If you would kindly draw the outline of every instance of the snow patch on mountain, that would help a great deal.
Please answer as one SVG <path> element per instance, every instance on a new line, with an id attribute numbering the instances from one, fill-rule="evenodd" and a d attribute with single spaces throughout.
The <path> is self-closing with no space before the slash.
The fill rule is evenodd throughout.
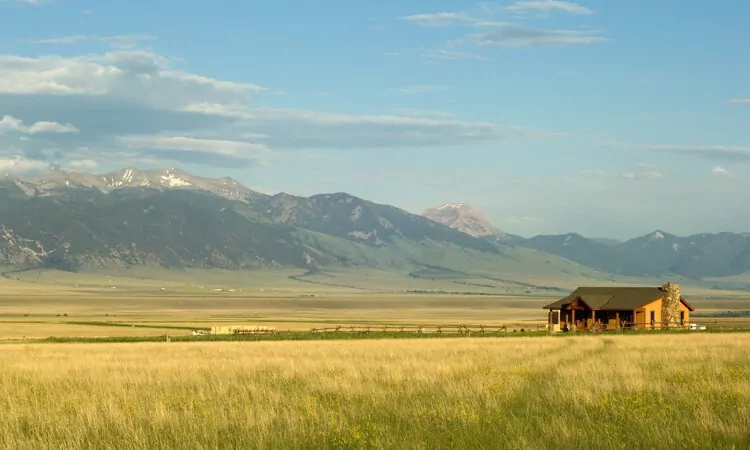
<path id="1" fill-rule="evenodd" d="M 349 217 L 352 222 L 355 222 L 359 220 L 362 216 L 362 209 L 361 205 L 356 206 L 351 212 Z"/>
<path id="2" fill-rule="evenodd" d="M 450 208 L 454 208 L 454 209 L 462 207 L 466 205 L 462 203 L 447 203 L 437 208 L 438 209 L 442 210 L 443 209 Z"/>
<path id="3" fill-rule="evenodd" d="M 183 187 L 192 186 L 192 183 L 177 176 L 173 173 L 168 171 L 165 175 L 161 176 L 162 185 L 163 183 L 170 187 Z"/>

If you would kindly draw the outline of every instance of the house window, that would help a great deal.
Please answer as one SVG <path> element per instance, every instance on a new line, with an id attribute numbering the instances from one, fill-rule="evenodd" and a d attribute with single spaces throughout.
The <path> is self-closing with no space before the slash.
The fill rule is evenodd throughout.
<path id="1" fill-rule="evenodd" d="M 684 325 L 685 319 L 685 313 L 686 312 L 682 311 L 680 313 L 680 321 L 681 325 Z"/>
<path id="2" fill-rule="evenodd" d="M 551 315 L 551 323 L 554 325 L 558 325 L 560 321 L 560 311 L 554 310 Z"/>
<path id="3" fill-rule="evenodd" d="M 651 311 L 650 314 L 650 321 L 653 326 L 655 323 L 655 311 Z"/>

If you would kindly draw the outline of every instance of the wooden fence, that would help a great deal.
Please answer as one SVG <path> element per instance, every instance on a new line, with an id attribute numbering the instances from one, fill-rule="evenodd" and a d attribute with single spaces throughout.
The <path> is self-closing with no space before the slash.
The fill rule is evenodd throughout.
<path id="1" fill-rule="evenodd" d="M 272 328 L 242 328 L 238 329 L 231 330 L 233 335 L 276 335 L 276 330 Z"/>
<path id="2" fill-rule="evenodd" d="M 333 327 L 312 328 L 310 332 L 317 333 L 405 333 L 428 334 L 458 334 L 462 335 L 481 334 L 488 334 L 538 332 L 546 330 L 546 325 L 534 325 L 526 327 L 514 328 L 510 328 L 506 325 L 495 325 L 491 326 L 483 325 L 433 325 L 427 326 L 384 325 L 380 326 L 364 325 L 341 325 Z"/>
<path id="3" fill-rule="evenodd" d="M 511 328 L 506 325 L 410 325 L 341 325 L 329 327 L 315 327 L 310 330 L 314 333 L 405 333 L 428 334 L 457 334 L 461 335 L 482 334 L 504 334 L 538 332 L 548 332 L 548 324 L 536 324 L 527 326 Z M 597 323 L 575 330 L 581 332 L 608 332 L 683 330 L 690 329 L 688 324 L 670 323 L 637 323 L 623 322 L 619 324 L 611 324 Z"/>
<path id="4" fill-rule="evenodd" d="M 587 331 L 591 332 L 614 331 L 656 331 L 679 330 L 686 330 L 691 329 L 689 323 L 661 322 L 622 322 L 620 323 L 593 323 L 579 324 L 575 331 Z M 564 328 L 560 331 L 566 331 Z"/>

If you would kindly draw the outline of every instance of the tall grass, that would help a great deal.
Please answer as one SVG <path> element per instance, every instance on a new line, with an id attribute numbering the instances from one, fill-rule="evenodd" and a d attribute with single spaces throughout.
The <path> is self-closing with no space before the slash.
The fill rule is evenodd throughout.
<path id="1" fill-rule="evenodd" d="M 748 448 L 750 444 L 750 334 L 677 334 L 520 339 L 473 339 L 275 342 L 242 343 L 234 342 L 106 344 L 4 345 L 0 354 L 0 448 L 150 448 L 676 448 Z"/>

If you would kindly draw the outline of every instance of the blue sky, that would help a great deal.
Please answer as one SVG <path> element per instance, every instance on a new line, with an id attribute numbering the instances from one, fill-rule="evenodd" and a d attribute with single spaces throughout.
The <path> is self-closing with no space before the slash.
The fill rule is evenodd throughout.
<path id="1" fill-rule="evenodd" d="M 466 202 L 484 211 L 499 228 L 523 235 L 577 231 L 586 235 L 626 238 L 659 229 L 679 234 L 725 231 L 750 231 L 750 169 L 750 61 L 748 57 L 750 2 L 727 0 L 718 5 L 702 1 L 509 1 L 476 3 L 453 1 L 241 1 L 195 2 L 173 1 L 0 0 L 0 171 L 18 174 L 40 172 L 53 163 L 71 170 L 105 172 L 126 167 L 177 167 L 205 176 L 230 176 L 264 193 L 282 191 L 302 195 L 342 191 L 416 212 L 444 202 Z"/>

